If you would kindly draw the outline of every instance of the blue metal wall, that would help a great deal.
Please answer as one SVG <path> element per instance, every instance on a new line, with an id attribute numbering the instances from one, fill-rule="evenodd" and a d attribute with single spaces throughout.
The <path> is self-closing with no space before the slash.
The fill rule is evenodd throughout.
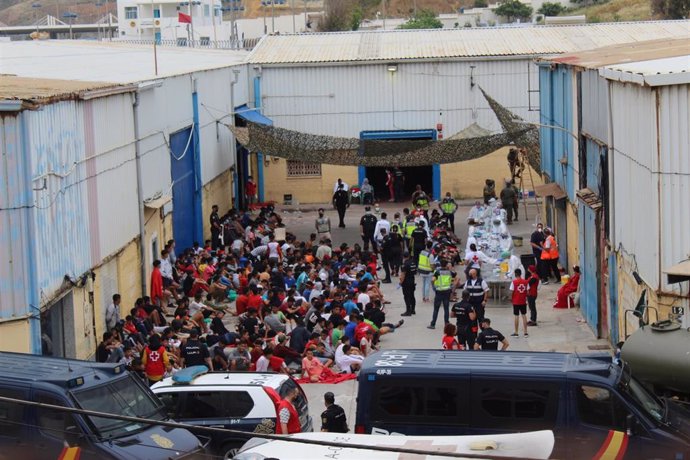
<path id="1" fill-rule="evenodd" d="M 191 127 L 170 135 L 170 147 L 173 157 L 171 161 L 171 175 L 173 182 L 173 233 L 177 244 L 180 249 L 191 247 L 193 242 L 198 239 L 195 233 L 196 221 L 201 222 L 201 216 L 197 215 L 195 203 L 195 182 L 193 142 L 193 136 Z M 160 256 L 156 253 L 155 258 Z M 203 244 L 203 240 L 198 242 Z"/>
<path id="2" fill-rule="evenodd" d="M 561 66 L 554 67 L 540 66 L 540 124 L 545 126 L 540 127 L 540 143 L 542 159 L 542 169 L 549 176 L 551 180 L 559 184 L 567 194 L 571 202 L 575 202 L 575 189 L 576 179 L 573 165 L 575 164 L 574 139 L 572 134 L 574 130 L 573 109 L 573 78 L 570 70 Z M 564 166 L 560 161 L 564 156 L 568 163 Z"/>
<path id="3" fill-rule="evenodd" d="M 580 305 L 582 313 L 590 327 L 597 333 L 599 322 L 599 278 L 598 247 L 599 235 L 597 231 L 596 212 L 587 206 L 579 204 L 579 238 L 581 266 L 582 275 L 580 281 Z"/>

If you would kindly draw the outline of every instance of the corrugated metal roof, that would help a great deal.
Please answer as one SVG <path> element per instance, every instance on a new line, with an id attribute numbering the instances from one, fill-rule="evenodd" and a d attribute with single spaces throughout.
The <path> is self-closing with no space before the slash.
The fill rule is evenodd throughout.
<path id="1" fill-rule="evenodd" d="M 84 92 L 103 89 L 115 86 L 111 83 L 101 82 L 88 82 L 68 80 L 60 80 L 40 78 L 28 78 L 12 76 L 0 76 L 0 99 L 14 99 L 34 102 L 38 103 L 55 102 L 59 100 L 72 99 L 79 98 Z"/>
<path id="2" fill-rule="evenodd" d="M 586 51 L 565 54 L 560 56 L 543 58 L 539 60 L 592 69 L 597 69 L 603 66 L 671 57 L 690 55 L 690 35 L 686 34 L 682 38 L 653 40 L 604 47 Z"/>
<path id="3" fill-rule="evenodd" d="M 50 40 L 48 41 L 22 41 L 0 42 L 0 74 L 31 78 L 42 78 L 88 82 L 108 82 L 114 84 L 134 83 L 199 71 L 221 68 L 244 63 L 248 55 L 247 51 L 237 51 L 185 48 L 157 47 L 158 75 L 154 71 L 153 47 L 112 42 L 98 42 L 79 40 Z M 56 91 L 60 90 L 61 83 L 56 86 Z"/>
<path id="4" fill-rule="evenodd" d="M 342 62 L 397 61 L 401 60 L 543 55 L 567 53 L 620 44 L 651 40 L 689 37 L 690 31 L 690 20 L 600 24 L 446 29 L 422 30 L 366 31 L 333 33 L 300 34 L 265 36 L 251 53 L 249 61 L 254 64 L 284 64 Z"/>
<path id="5" fill-rule="evenodd" d="M 675 85 L 682 84 L 690 84 L 690 48 L 687 49 L 686 55 L 681 56 L 618 64 L 609 66 L 599 69 L 599 74 L 608 79 L 639 84 L 649 86 Z"/>
<path id="6" fill-rule="evenodd" d="M 644 85 L 653 86 L 690 83 L 690 34 L 682 38 L 670 40 L 654 40 L 600 48 L 583 52 L 571 53 L 555 57 L 539 59 L 543 61 L 589 69 L 596 69 L 605 78 Z"/>

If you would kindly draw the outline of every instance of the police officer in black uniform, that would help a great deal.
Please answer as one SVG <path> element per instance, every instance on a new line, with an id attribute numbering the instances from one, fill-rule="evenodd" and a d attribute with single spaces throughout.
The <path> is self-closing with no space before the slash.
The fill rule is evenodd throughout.
<path id="1" fill-rule="evenodd" d="M 491 321 L 487 318 L 483 318 L 481 323 L 482 331 L 479 335 L 474 345 L 474 350 L 491 350 L 496 351 L 500 342 L 501 345 L 501 351 L 507 350 L 509 344 L 506 338 L 498 331 L 493 330 L 491 327 Z"/>
<path id="2" fill-rule="evenodd" d="M 199 336 L 197 330 L 192 330 L 189 337 L 184 345 L 182 345 L 180 351 L 181 351 L 182 365 L 184 367 L 188 367 L 200 365 L 206 365 L 211 371 L 213 369 L 210 357 L 210 353 L 207 346 L 199 340 Z"/>
<path id="3" fill-rule="evenodd" d="M 373 252 L 377 253 L 377 245 L 376 241 L 374 237 L 374 233 L 378 219 L 371 212 L 371 207 L 366 205 L 365 210 L 365 214 L 360 220 L 360 231 L 361 237 L 363 241 L 363 247 L 364 251 L 369 251 L 369 244 L 371 243 Z"/>
<path id="4" fill-rule="evenodd" d="M 451 316 L 456 318 L 457 326 L 457 333 L 458 343 L 468 350 L 473 350 L 475 341 L 477 329 L 476 322 L 476 313 L 473 306 L 469 301 L 470 295 L 469 291 L 463 289 L 461 296 L 461 301 L 454 304 L 451 311 Z"/>
<path id="5" fill-rule="evenodd" d="M 403 255 L 403 264 L 401 268 L 400 285 L 402 288 L 406 310 L 407 311 L 400 316 L 410 316 L 416 314 L 415 309 L 416 304 L 415 293 L 415 276 L 417 272 L 417 261 L 411 257 L 409 252 L 405 251 Z"/>
<path id="6" fill-rule="evenodd" d="M 322 432 L 329 432 L 346 433 L 349 431 L 346 419 L 346 415 L 342 407 L 336 404 L 333 392 L 328 392 L 324 394 L 324 398 L 326 409 L 321 415 L 322 426 L 321 429 Z"/>
<path id="7" fill-rule="evenodd" d="M 333 205 L 337 210 L 339 218 L 339 228 L 345 228 L 345 224 L 344 221 L 346 209 L 350 206 L 349 195 L 344 189 L 342 183 L 334 194 L 332 199 Z"/>

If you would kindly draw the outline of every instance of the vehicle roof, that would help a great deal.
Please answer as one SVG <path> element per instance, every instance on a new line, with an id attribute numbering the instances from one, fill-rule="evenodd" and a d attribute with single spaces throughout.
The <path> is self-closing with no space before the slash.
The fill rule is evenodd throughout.
<path id="1" fill-rule="evenodd" d="M 246 386 L 267 386 L 276 389 L 289 378 L 287 375 L 275 373 L 239 372 L 211 372 L 195 377 L 190 384 L 182 384 L 174 383 L 172 377 L 166 378 L 152 386 L 152 390 L 159 390 L 173 387 L 177 390 L 192 387 L 211 386 L 215 387 Z"/>
<path id="2" fill-rule="evenodd" d="M 611 362 L 595 356 L 580 356 L 573 354 L 548 352 L 497 351 L 399 350 L 384 350 L 371 355 L 364 360 L 360 374 L 376 374 L 378 370 L 389 369 L 396 375 L 460 374 L 511 375 L 538 374 L 544 376 L 554 376 L 573 373 L 587 373 L 605 376 L 609 374 Z M 389 365 L 396 360 L 402 364 Z"/>
<path id="3" fill-rule="evenodd" d="M 71 380 L 80 377 L 84 378 L 84 383 L 77 388 L 81 388 L 104 383 L 108 380 L 119 377 L 125 373 L 124 366 L 112 363 L 103 363 L 37 355 L 6 352 L 0 352 L 0 379 L 6 379 L 18 382 L 45 382 L 67 388 L 67 383 Z"/>

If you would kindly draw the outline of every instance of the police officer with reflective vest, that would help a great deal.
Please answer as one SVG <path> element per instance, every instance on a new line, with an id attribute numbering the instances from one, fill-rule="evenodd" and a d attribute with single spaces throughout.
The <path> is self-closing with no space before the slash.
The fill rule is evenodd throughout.
<path id="1" fill-rule="evenodd" d="M 451 310 L 451 316 L 456 318 L 457 334 L 458 343 L 464 348 L 468 350 L 473 350 L 476 337 L 477 330 L 476 317 L 476 313 L 473 306 L 469 301 L 470 295 L 469 291 L 463 289 L 461 296 L 461 301 L 454 304 Z"/>
<path id="2" fill-rule="evenodd" d="M 484 317 L 486 304 L 488 299 L 489 289 L 487 284 L 483 279 L 479 277 L 476 269 L 470 269 L 468 274 L 469 276 L 463 287 L 465 290 L 469 291 L 469 302 L 471 303 L 475 310 L 477 318 L 477 323 L 481 324 L 481 321 Z"/>
<path id="3" fill-rule="evenodd" d="M 451 269 L 452 267 L 450 263 L 445 263 L 441 262 L 442 269 L 434 271 L 433 282 L 433 288 L 435 292 L 434 305 L 433 313 L 431 322 L 429 326 L 426 326 L 430 329 L 435 329 L 435 326 L 441 305 L 443 305 L 444 311 L 444 324 L 449 324 L 449 306 L 451 294 L 454 283 L 454 279 L 457 275 Z"/>
<path id="4" fill-rule="evenodd" d="M 415 276 L 417 272 L 417 268 L 416 261 L 411 257 L 409 252 L 405 251 L 403 255 L 403 264 L 401 268 L 400 282 L 399 284 L 402 289 L 406 310 L 401 316 L 410 316 L 415 314 L 416 301 L 414 292 L 415 290 Z"/>
<path id="5" fill-rule="evenodd" d="M 322 432 L 328 432 L 347 433 L 349 430 L 347 425 L 346 416 L 344 409 L 335 403 L 335 398 L 333 392 L 328 392 L 324 394 L 324 401 L 326 406 L 326 410 L 321 415 L 322 424 L 321 429 Z"/>
<path id="6" fill-rule="evenodd" d="M 412 215 L 408 215 L 405 222 L 404 226 L 404 230 L 403 234 L 406 241 L 408 250 L 412 250 L 412 243 L 411 236 L 413 232 L 417 227 L 417 226 Z"/>
<path id="7" fill-rule="evenodd" d="M 429 292 L 431 285 L 431 280 L 433 272 L 433 266 L 435 262 L 434 256 L 432 254 L 431 249 L 434 244 L 430 241 L 426 241 L 426 249 L 419 254 L 417 265 L 417 269 L 421 276 L 422 280 L 422 289 L 423 301 L 425 302 L 429 301 Z"/>
<path id="8" fill-rule="evenodd" d="M 443 214 L 442 217 L 444 219 L 448 222 L 451 232 L 455 233 L 454 221 L 455 213 L 458 207 L 457 203 L 453 199 L 450 192 L 447 192 L 445 197 L 439 205 L 440 208 Z"/>

